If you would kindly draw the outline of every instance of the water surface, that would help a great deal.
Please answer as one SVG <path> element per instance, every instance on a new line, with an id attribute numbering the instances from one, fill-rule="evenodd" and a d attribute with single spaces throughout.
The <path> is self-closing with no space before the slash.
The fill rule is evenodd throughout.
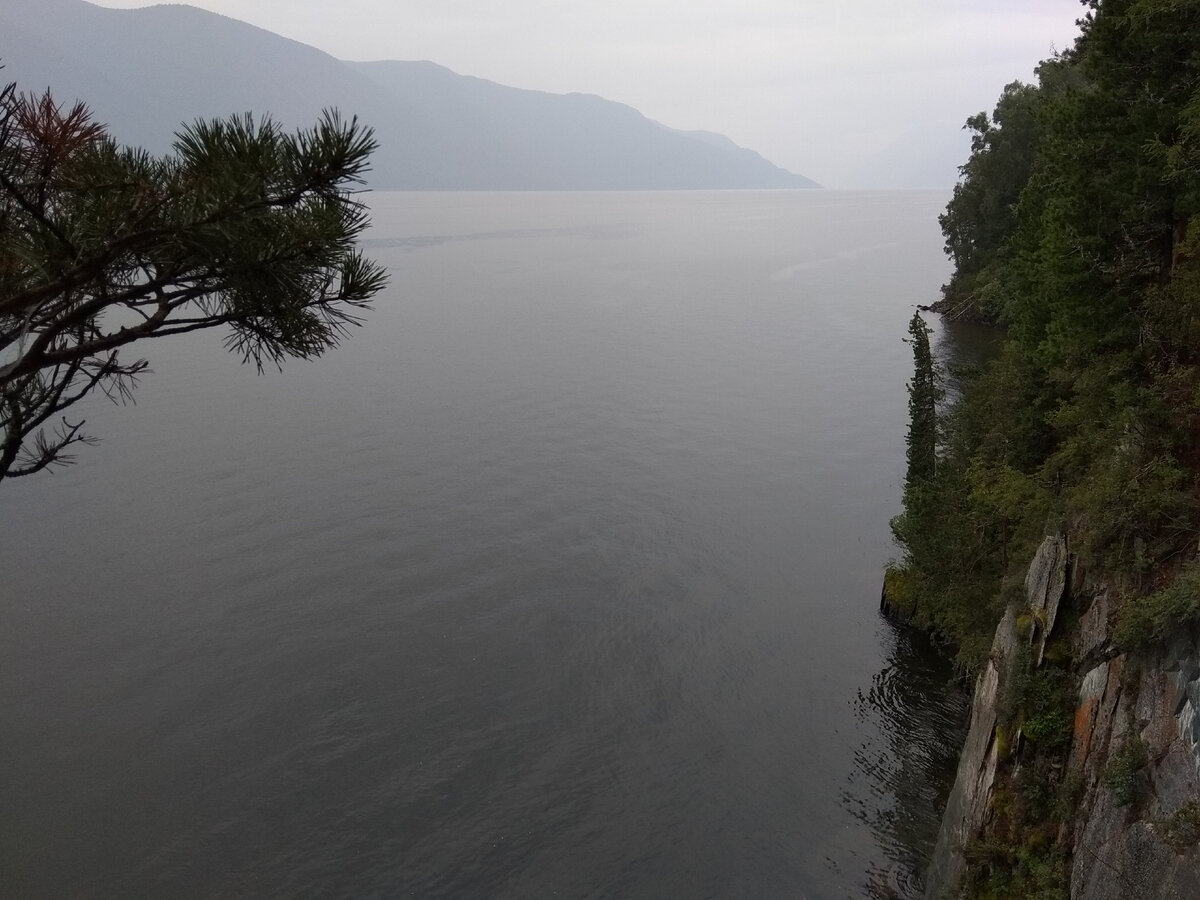
<path id="1" fill-rule="evenodd" d="M 88 406 L 89 428 L 104 438 L 69 470 L 0 486 L 0 867 L 8 895 L 26 897 L 860 897 L 880 881 L 909 884 L 915 843 L 887 824 L 909 800 L 887 772 L 906 767 L 903 734 L 928 743 L 942 722 L 889 697 L 898 639 L 875 613 L 882 567 L 892 553 L 886 522 L 898 509 L 911 355 L 902 338 L 914 305 L 931 302 L 947 273 L 936 222 L 944 193 L 378 194 L 367 250 L 393 274 L 366 326 L 328 358 L 256 377 L 209 339 L 154 343 L 136 407 Z M 936 811 L 903 813 L 928 830 Z"/>

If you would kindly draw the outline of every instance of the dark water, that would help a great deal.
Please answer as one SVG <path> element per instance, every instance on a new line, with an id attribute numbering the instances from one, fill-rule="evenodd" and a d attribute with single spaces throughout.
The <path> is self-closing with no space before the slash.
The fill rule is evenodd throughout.
<path id="1" fill-rule="evenodd" d="M 936 222 L 942 193 L 757 192 L 661 194 L 377 194 L 369 249 L 394 275 L 367 327 L 331 357 L 258 378 L 206 339 L 156 345 L 135 409 L 92 405 L 88 425 L 105 439 L 69 470 L 0 487 L 0 894 L 17 897 L 862 897 L 884 884 L 907 888 L 937 811 L 922 808 L 961 707 L 938 692 L 946 674 L 876 617 L 877 595 L 902 477 L 909 349 L 901 340 L 914 304 L 930 302 L 947 273 Z"/>
<path id="2" fill-rule="evenodd" d="M 923 897 L 922 876 L 935 847 L 937 819 L 930 813 L 941 809 L 954 778 L 969 712 L 970 696 L 957 676 L 947 655 L 918 632 L 898 626 L 883 641 L 888 650 L 887 661 L 855 698 L 855 709 L 863 729 L 880 734 L 879 739 L 865 742 L 854 754 L 858 775 L 843 801 L 878 838 L 883 856 L 868 863 L 867 896 L 881 900 Z"/>

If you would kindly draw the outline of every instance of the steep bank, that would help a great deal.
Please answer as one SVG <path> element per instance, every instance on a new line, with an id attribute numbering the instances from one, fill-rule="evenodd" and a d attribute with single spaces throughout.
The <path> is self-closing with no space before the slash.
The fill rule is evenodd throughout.
<path id="1" fill-rule="evenodd" d="M 1200 0 L 1087 0 L 1074 46 L 1039 65 L 1036 84 L 1009 83 L 992 111 L 969 118 L 973 149 L 940 223 L 955 270 L 937 309 L 945 316 L 1002 325 L 1003 345 L 994 360 L 970 373 L 958 398 L 943 404 L 919 322 L 910 325 L 914 354 L 903 513 L 891 522 L 902 556 L 887 574 L 888 598 L 914 622 L 952 641 L 961 665 L 978 676 L 971 728 L 928 881 L 928 897 L 1017 898 L 1200 897 L 1196 854 L 1200 823 L 1194 703 L 1200 661 L 1200 232 Z"/>
<path id="2" fill-rule="evenodd" d="M 1045 537 L 1027 571 L 1023 598 L 1007 608 L 976 684 L 970 727 L 926 879 L 927 900 L 954 896 L 960 887 L 988 897 L 979 869 L 1008 854 L 1017 859 L 1029 851 L 1061 860 L 1069 877 L 1069 895 L 1077 900 L 1116 900 L 1120 898 L 1194 898 L 1200 895 L 1200 653 L 1200 630 L 1180 632 L 1168 645 L 1143 654 L 1117 652 L 1111 631 L 1112 587 L 1101 572 L 1086 572 L 1062 535 Z M 1077 689 L 1068 748 L 1031 740 L 1014 721 L 1013 697 L 1017 684 L 1027 678 L 1026 666 L 1036 670 L 1054 667 L 1070 675 Z M 1013 835 L 1014 806 L 1028 801 L 1021 773 L 1048 767 L 1059 816 L 1052 836 L 1025 818 L 1022 833 Z"/>

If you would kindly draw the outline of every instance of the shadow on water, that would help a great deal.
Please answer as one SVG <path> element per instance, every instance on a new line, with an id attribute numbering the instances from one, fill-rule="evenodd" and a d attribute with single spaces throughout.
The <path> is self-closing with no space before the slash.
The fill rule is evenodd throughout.
<path id="1" fill-rule="evenodd" d="M 916 898 L 923 892 L 922 873 L 934 849 L 942 808 L 950 790 L 968 720 L 970 698 L 955 671 L 949 657 L 922 632 L 883 619 L 879 635 L 887 651 L 887 660 L 866 691 L 859 691 L 852 704 L 865 733 L 877 736 L 856 750 L 854 763 L 857 791 L 847 791 L 843 801 L 872 832 L 886 855 L 886 861 L 869 866 L 865 895 L 874 898 Z"/>
<path id="2" fill-rule="evenodd" d="M 929 323 L 934 325 L 934 354 L 941 368 L 947 390 L 947 399 L 951 400 L 960 395 L 967 381 L 984 364 L 998 355 L 1005 333 L 1002 328 L 968 322 L 939 320 Z"/>

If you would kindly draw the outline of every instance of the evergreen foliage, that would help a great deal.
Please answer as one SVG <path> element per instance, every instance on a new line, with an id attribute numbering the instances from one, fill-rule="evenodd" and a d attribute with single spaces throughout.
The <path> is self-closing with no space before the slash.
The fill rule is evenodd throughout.
<path id="1" fill-rule="evenodd" d="M 910 320 L 909 333 L 914 356 L 914 377 L 908 386 L 910 423 L 907 439 L 907 457 L 906 492 L 919 492 L 933 480 L 936 466 L 937 424 L 937 404 L 943 395 L 938 384 L 929 338 L 930 331 L 918 312 Z"/>
<path id="2" fill-rule="evenodd" d="M 1112 637 L 1119 650 L 1148 650 L 1200 617 L 1200 563 L 1195 560 L 1200 529 L 1200 0 L 1089 0 L 1076 45 L 1039 67 L 1037 85 L 1008 85 L 991 116 L 972 117 L 973 151 L 941 222 L 955 270 L 938 307 L 945 314 L 1001 324 L 1005 337 L 1001 353 L 976 375 L 941 417 L 933 478 L 914 502 L 907 485 L 896 537 L 904 552 L 899 569 L 918 621 L 957 644 L 960 662 L 969 668 L 982 664 L 1004 607 L 1024 602 L 1023 573 L 1042 534 L 1069 526 L 1073 552 L 1087 565 L 1104 570 L 1121 588 Z M 1070 831 L 1079 783 L 1063 776 L 1078 693 L 1073 670 L 1056 668 L 1049 649 L 1041 666 L 1033 667 L 1027 651 L 1007 660 L 996 741 L 1001 757 L 985 835 L 964 850 L 970 866 L 959 894 L 971 897 L 1069 897 Z M 1108 761 L 1103 781 L 1118 804 L 1136 801 L 1147 751 L 1133 728 Z M 1171 826 L 1191 837 L 1195 814 L 1191 809 Z M 1035 614 L 1018 609 L 1018 624 L 1032 632 Z"/>
<path id="3" fill-rule="evenodd" d="M 369 130 L 329 112 L 311 129 L 287 135 L 269 120 L 255 122 L 249 115 L 222 121 L 198 122 L 178 135 L 173 156 L 161 159 L 116 145 L 81 105 L 62 108 L 49 97 L 24 96 L 10 84 L 0 92 L 0 479 L 30 474 L 69 461 L 68 447 L 92 440 L 62 413 L 83 397 L 98 390 L 118 399 L 127 396 L 148 363 L 120 356 L 121 349 L 134 342 L 216 327 L 228 328 L 227 347 L 259 367 L 291 357 L 311 358 L 336 345 L 385 282 L 385 273 L 354 248 L 367 222 L 366 209 L 347 191 L 360 182 L 375 143 Z"/>
<path id="4" fill-rule="evenodd" d="M 1146 744 L 1139 736 L 1127 734 L 1119 747 L 1110 757 L 1103 773 L 1104 784 L 1112 794 L 1115 802 L 1119 807 L 1133 803 L 1137 798 L 1139 786 L 1139 774 L 1149 762 L 1149 752 Z"/>
<path id="5" fill-rule="evenodd" d="M 1075 548 L 1126 576 L 1132 598 L 1159 587 L 1194 550 L 1200 515 L 1200 0 L 1090 0 L 1075 47 L 1039 67 L 1037 85 L 1008 85 L 990 118 L 982 113 L 967 122 L 974 134 L 971 156 L 941 222 L 955 270 L 939 309 L 1006 326 L 1003 351 L 969 384 L 941 418 L 934 476 L 918 498 L 907 489 L 896 535 L 920 621 L 958 643 L 964 664 L 978 663 L 1006 601 L 1004 584 L 1018 575 L 1044 531 L 1070 521 Z M 1153 627 L 1161 632 L 1177 620 L 1154 613 Z M 1194 614 L 1191 606 L 1176 604 L 1182 617 Z"/>
<path id="6" fill-rule="evenodd" d="M 1120 605 L 1113 630 L 1114 643 L 1123 649 L 1135 651 L 1148 649 L 1168 635 L 1179 623 L 1191 621 L 1200 613 L 1200 571 L 1191 566 L 1162 589 L 1143 596 L 1130 596 Z"/>
<path id="7" fill-rule="evenodd" d="M 1166 819 L 1158 824 L 1160 832 L 1168 844 L 1178 853 L 1184 853 L 1200 843 L 1200 802 L 1194 801 L 1188 802 Z"/>
<path id="8" fill-rule="evenodd" d="M 965 127 L 972 132 L 970 157 L 960 170 L 961 178 L 944 214 L 938 218 L 946 239 L 946 251 L 956 266 L 951 281 L 943 289 L 942 312 L 950 317 L 992 321 L 1000 319 L 1004 306 L 993 290 L 989 290 L 993 267 L 1004 251 L 1006 239 L 1015 227 L 1015 207 L 1032 167 L 1039 129 L 1036 109 L 1042 96 L 1037 88 L 1013 81 L 1005 89 L 990 119 L 982 112 L 968 119 Z"/>

